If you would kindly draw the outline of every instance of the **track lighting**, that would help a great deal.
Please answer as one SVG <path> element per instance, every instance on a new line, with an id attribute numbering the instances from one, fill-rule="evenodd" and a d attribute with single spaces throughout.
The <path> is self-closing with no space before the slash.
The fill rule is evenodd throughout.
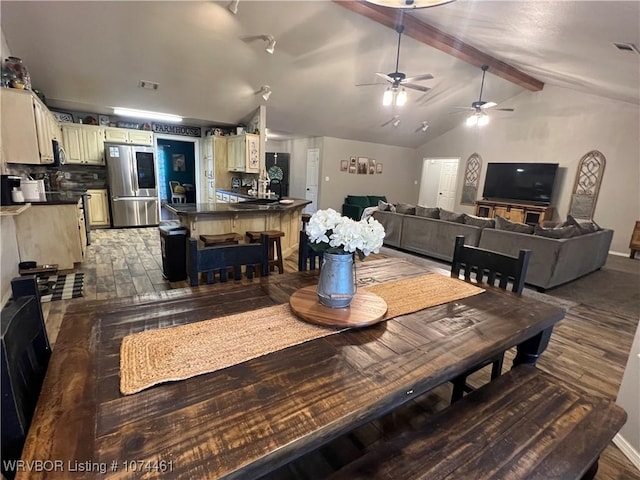
<path id="1" fill-rule="evenodd" d="M 258 93 L 260 93 L 262 97 L 267 102 L 272 92 L 270 86 L 266 85 L 263 85 Z"/>
<path id="2" fill-rule="evenodd" d="M 398 127 L 400 123 L 400 119 L 398 118 L 392 123 L 393 127 Z"/>
<path id="3" fill-rule="evenodd" d="M 385 91 L 383 95 L 383 106 L 388 106 L 392 105 L 399 106 L 405 106 L 407 99 L 407 94 L 405 88 L 398 89 L 398 87 L 388 87 Z"/>
<path id="4" fill-rule="evenodd" d="M 235 15 L 238 11 L 238 8 L 239 0 L 232 0 L 227 7 L 229 11 Z"/>
<path id="5" fill-rule="evenodd" d="M 269 42 L 265 50 L 266 50 L 267 53 L 271 54 L 275 53 L 274 52 L 276 42 L 275 38 L 271 35 L 266 35 L 265 34 L 264 39 Z"/>
<path id="6" fill-rule="evenodd" d="M 421 126 L 416 129 L 415 132 L 422 131 L 422 132 L 426 132 L 429 127 L 428 122 L 426 121 L 422 121 L 421 124 Z"/>

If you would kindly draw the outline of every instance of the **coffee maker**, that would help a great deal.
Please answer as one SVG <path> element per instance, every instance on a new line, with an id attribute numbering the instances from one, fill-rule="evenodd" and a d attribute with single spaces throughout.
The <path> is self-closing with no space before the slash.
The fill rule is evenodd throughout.
<path id="1" fill-rule="evenodd" d="M 11 191 L 15 188 L 20 191 L 21 183 L 21 178 L 18 176 L 1 174 L 0 177 L 0 205 L 4 206 L 11 205 L 17 203 L 12 200 L 12 196 Z"/>

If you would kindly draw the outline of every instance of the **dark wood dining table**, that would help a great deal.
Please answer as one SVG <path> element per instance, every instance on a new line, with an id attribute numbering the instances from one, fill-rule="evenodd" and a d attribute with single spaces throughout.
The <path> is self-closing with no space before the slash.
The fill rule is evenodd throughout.
<path id="1" fill-rule="evenodd" d="M 48 468 L 20 472 L 17 478 L 256 478 L 450 380 L 480 362 L 517 345 L 516 363 L 533 363 L 546 346 L 554 324 L 564 317 L 564 310 L 538 300 L 490 287 L 483 293 L 395 318 L 366 328 L 348 330 L 296 345 L 208 374 L 158 385 L 126 397 L 119 390 L 119 351 L 123 337 L 131 333 L 194 322 L 288 302 L 290 295 L 300 288 L 317 283 L 318 271 L 307 271 L 156 293 L 131 298 L 80 302 L 70 305 L 63 320 L 23 454 L 23 461 L 49 461 Z M 361 284 L 386 282 L 425 274 L 429 269 L 400 259 L 387 258 L 359 263 L 356 271 Z"/>

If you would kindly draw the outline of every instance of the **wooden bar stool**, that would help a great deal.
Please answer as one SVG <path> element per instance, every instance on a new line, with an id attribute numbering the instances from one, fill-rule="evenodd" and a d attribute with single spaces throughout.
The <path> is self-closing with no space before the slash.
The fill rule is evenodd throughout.
<path id="1" fill-rule="evenodd" d="M 213 235 L 200 235 L 199 239 L 204 243 L 204 247 L 217 246 L 233 245 L 237 245 L 242 238 L 240 234 L 233 232 L 221 234 Z M 259 236 L 258 239 L 259 242 Z"/>
<path id="2" fill-rule="evenodd" d="M 270 230 L 266 231 L 247 231 L 246 234 L 249 243 L 257 243 L 261 241 L 261 235 L 263 234 L 268 237 L 269 249 L 269 268 L 271 272 L 277 267 L 280 274 L 284 273 L 283 259 L 282 254 L 281 242 L 280 238 L 285 236 L 284 232 L 276 230 Z M 275 254 L 277 254 L 277 259 L 275 255 Z"/>

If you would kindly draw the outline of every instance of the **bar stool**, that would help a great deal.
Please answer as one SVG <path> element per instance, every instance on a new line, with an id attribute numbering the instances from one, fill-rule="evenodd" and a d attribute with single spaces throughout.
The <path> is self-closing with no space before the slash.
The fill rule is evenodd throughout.
<path id="1" fill-rule="evenodd" d="M 234 232 L 230 232 L 228 233 L 212 235 L 200 235 L 199 238 L 204 244 L 204 247 L 216 246 L 235 245 L 239 244 L 239 241 L 242 240 L 242 235 Z M 258 242 L 260 239 L 258 236 Z"/>
<path id="2" fill-rule="evenodd" d="M 267 231 L 247 231 L 246 234 L 249 243 L 257 243 L 261 241 L 261 235 L 264 234 L 268 237 L 269 249 L 269 268 L 271 272 L 277 267 L 280 274 L 284 273 L 283 261 L 281 243 L 281 237 L 284 237 L 284 232 L 276 230 L 269 230 Z M 277 252 L 277 258 L 274 256 Z"/>

